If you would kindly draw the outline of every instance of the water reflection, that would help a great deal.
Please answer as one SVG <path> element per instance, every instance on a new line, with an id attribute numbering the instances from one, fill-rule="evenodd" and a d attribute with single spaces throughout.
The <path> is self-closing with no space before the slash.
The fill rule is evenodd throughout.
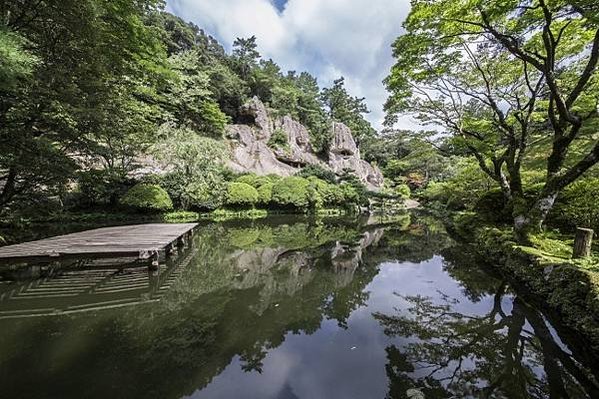
<path id="1" fill-rule="evenodd" d="M 405 216 L 391 225 L 379 220 L 321 220 L 278 218 L 243 224 L 209 224 L 200 229 L 187 255 L 167 267 L 177 271 L 166 285 L 155 278 L 146 280 L 146 289 L 160 300 L 128 307 L 96 309 L 82 313 L 0 320 L 0 397 L 112 397 L 283 398 L 405 398 L 409 389 L 417 389 L 428 398 L 471 397 L 594 397 L 597 393 L 597 377 L 588 369 L 595 356 L 576 347 L 566 334 L 563 342 L 546 318 L 501 280 L 484 271 L 446 236 L 440 224 L 431 219 Z M 7 301 L 0 301 L 0 311 L 5 310 Z"/>

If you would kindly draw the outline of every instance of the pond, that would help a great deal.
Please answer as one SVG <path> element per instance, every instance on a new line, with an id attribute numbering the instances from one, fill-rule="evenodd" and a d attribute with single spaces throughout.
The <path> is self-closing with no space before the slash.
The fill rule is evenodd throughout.
<path id="1" fill-rule="evenodd" d="M 257 221 L 206 224 L 200 227 L 187 251 L 154 273 L 141 268 L 118 271 L 110 267 L 54 271 L 52 275 L 33 280 L 1 281 L 0 293 L 0 397 L 5 398 L 487 398 L 599 398 L 597 355 L 586 349 L 583 341 L 556 323 L 532 301 L 450 239 L 440 223 L 427 216 L 403 215 L 393 222 L 374 219 L 316 219 L 278 216 Z"/>

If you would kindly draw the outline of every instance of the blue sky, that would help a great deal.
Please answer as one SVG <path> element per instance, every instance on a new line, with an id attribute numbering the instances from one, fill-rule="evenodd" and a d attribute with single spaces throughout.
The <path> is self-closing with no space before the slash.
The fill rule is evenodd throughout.
<path id="1" fill-rule="evenodd" d="M 167 0 L 167 9 L 184 19 L 193 22 L 215 37 L 229 50 L 235 38 L 256 35 L 260 51 L 264 58 L 272 58 L 285 70 L 308 71 L 317 77 L 321 86 L 326 86 L 340 76 L 344 76 L 350 93 L 356 96 L 365 97 L 371 110 L 368 119 L 379 129 L 384 116 L 382 107 L 387 95 L 382 82 L 393 62 L 390 46 L 393 41 L 402 31 L 401 25 L 409 11 L 409 0 Z M 407 120 L 404 127 L 409 127 Z"/>

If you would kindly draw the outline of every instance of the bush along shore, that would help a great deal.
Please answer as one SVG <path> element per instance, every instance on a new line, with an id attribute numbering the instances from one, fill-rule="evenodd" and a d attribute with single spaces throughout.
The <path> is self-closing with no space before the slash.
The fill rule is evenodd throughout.
<path id="1" fill-rule="evenodd" d="M 593 252 L 591 256 L 580 259 L 572 259 L 572 240 L 557 232 L 546 232 L 530 236 L 530 242 L 524 245 L 516 241 L 510 228 L 493 226 L 481 219 L 479 215 L 471 212 L 462 212 L 446 218 L 449 229 L 458 237 L 469 244 L 481 259 L 494 267 L 504 276 L 525 289 L 532 296 L 540 299 L 539 304 L 547 307 L 559 316 L 562 324 L 581 334 L 588 342 L 594 351 L 599 350 L 599 257 L 597 252 Z"/>
<path id="2" fill-rule="evenodd" d="M 301 175 L 286 177 L 275 175 L 260 176 L 255 174 L 231 175 L 228 181 L 206 193 L 182 192 L 180 186 L 169 184 L 171 176 L 150 176 L 126 189 L 111 206 L 108 195 L 101 203 L 102 207 L 82 206 L 79 197 L 74 202 L 74 206 L 62 203 L 53 211 L 40 212 L 24 217 L 19 214 L 0 220 L 0 246 L 38 237 L 27 232 L 41 225 L 86 225 L 90 227 L 119 223 L 146 223 L 150 222 L 179 223 L 194 222 L 202 220 L 221 221 L 240 219 L 260 219 L 272 214 L 307 214 L 319 216 L 340 216 L 365 212 L 393 214 L 405 210 L 404 201 L 411 195 L 408 186 L 402 185 L 372 193 L 356 178 L 350 174 L 338 180 L 325 174 L 316 175 L 321 171 L 310 168 Z"/>

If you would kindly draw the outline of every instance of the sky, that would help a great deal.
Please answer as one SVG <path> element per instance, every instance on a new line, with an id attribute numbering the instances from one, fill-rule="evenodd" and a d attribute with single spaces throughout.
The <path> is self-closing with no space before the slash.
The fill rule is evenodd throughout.
<path id="1" fill-rule="evenodd" d="M 260 52 L 265 59 L 271 58 L 281 66 L 283 70 L 307 71 L 317 77 L 321 87 L 329 86 L 333 80 L 341 76 L 346 77 L 346 87 L 353 96 L 365 97 L 371 112 L 366 118 L 379 130 L 384 118 L 383 105 L 388 95 L 381 81 L 386 77 L 393 62 L 390 45 L 402 32 L 401 24 L 409 12 L 410 0 L 167 0 L 167 10 L 187 21 L 191 21 L 216 38 L 229 51 L 235 38 L 256 35 Z"/>

